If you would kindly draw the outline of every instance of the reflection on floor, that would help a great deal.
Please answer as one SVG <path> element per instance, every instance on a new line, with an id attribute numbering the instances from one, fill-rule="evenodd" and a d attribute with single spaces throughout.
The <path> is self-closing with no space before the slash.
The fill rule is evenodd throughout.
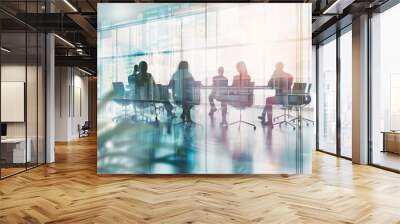
<path id="1" fill-rule="evenodd" d="M 36 166 L 38 165 L 35 163 L 27 163 L 26 165 L 24 164 L 14 164 L 4 165 L 3 163 L 3 166 L 6 166 L 0 169 L 0 177 L 3 178 L 8 177 L 8 176 L 16 174 Z"/>
<path id="2" fill-rule="evenodd" d="M 25 167 L 21 168 L 17 167 L 19 168 L 1 168 L 1 178 L 3 178 L 17 173 L 21 172 L 25 170 Z"/>
<path id="3" fill-rule="evenodd" d="M 311 151 L 314 139 L 314 127 L 303 125 L 302 133 L 303 137 L 303 149 L 301 159 L 296 152 L 296 145 L 302 143 L 298 141 L 297 134 L 301 131 L 298 129 L 294 130 L 289 126 L 269 128 L 263 127 L 257 117 L 261 114 L 262 107 L 252 107 L 241 112 L 234 108 L 228 106 L 228 122 L 233 122 L 240 119 L 240 112 L 243 120 L 256 124 L 256 130 L 245 124 L 237 124 L 227 127 L 220 127 L 221 112 L 217 111 L 212 119 L 208 114 L 208 111 L 201 109 L 207 107 L 203 105 L 196 108 L 191 113 L 196 124 L 180 124 L 180 111 L 176 111 L 178 117 L 171 121 L 161 116 L 159 124 L 152 122 L 139 122 L 125 121 L 117 123 L 107 131 L 100 134 L 98 161 L 98 173 L 155 173 L 159 174 L 194 173 L 224 174 L 235 173 L 252 173 L 256 174 L 267 173 L 296 173 L 296 167 L 301 163 L 304 174 L 311 171 Z M 275 112 L 275 117 L 283 112 L 278 108 Z M 311 112 L 308 112 L 308 117 L 312 116 Z"/>
<path id="4" fill-rule="evenodd" d="M 400 155 L 395 153 L 387 152 L 375 151 L 373 155 L 373 164 L 376 164 L 381 166 L 386 167 L 400 171 Z"/>

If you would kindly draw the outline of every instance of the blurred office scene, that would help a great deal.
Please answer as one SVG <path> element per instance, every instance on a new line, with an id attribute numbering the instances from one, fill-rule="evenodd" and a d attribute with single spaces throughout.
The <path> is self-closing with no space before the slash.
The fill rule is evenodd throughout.
<path id="1" fill-rule="evenodd" d="M 311 44 L 311 4 L 207 4 L 203 3 L 171 4 L 105 4 L 98 6 L 98 133 L 98 173 L 111 174 L 266 174 L 284 173 L 291 174 L 311 172 L 311 153 L 315 137 L 315 80 L 311 66 L 312 51 Z"/>

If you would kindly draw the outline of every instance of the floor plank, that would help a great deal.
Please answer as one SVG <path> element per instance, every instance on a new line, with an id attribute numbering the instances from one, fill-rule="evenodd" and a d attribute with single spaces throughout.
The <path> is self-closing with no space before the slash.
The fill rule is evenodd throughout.
<path id="1" fill-rule="evenodd" d="M 40 167 L 0 181 L 0 223 L 400 223 L 400 175 L 368 166 L 353 165 L 348 161 L 317 152 L 313 154 L 313 174 L 308 176 L 248 175 L 216 175 L 176 176 L 160 175 L 156 176 L 120 175 L 96 175 L 96 141 L 95 137 L 91 137 L 66 144 L 56 144 L 56 163 Z"/>

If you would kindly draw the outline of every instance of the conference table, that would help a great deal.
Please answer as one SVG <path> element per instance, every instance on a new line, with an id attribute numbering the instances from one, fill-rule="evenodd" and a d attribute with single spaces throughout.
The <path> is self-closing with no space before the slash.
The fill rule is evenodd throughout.
<path id="1" fill-rule="evenodd" d="M 216 90 L 216 101 L 225 101 L 229 104 L 235 104 L 239 101 L 246 100 L 249 95 L 252 95 L 252 90 L 275 90 L 270 86 L 266 85 L 248 86 L 242 86 L 238 87 L 234 86 L 219 86 L 221 87 L 199 85 L 199 86 L 195 87 L 194 94 L 196 104 L 200 104 L 200 96 L 199 89 L 212 90 Z M 168 85 L 157 85 L 164 90 L 160 90 L 160 94 L 149 98 L 145 97 L 135 97 L 134 95 L 128 94 L 123 97 L 116 97 L 112 100 L 120 104 L 150 104 L 154 106 L 157 104 L 163 104 L 172 102 L 169 95 L 168 89 L 169 89 Z M 298 93 L 289 93 L 288 96 L 308 96 L 308 93 Z M 302 105 L 290 105 L 296 107 Z M 125 92 L 129 93 L 132 91 L 127 91 Z"/>

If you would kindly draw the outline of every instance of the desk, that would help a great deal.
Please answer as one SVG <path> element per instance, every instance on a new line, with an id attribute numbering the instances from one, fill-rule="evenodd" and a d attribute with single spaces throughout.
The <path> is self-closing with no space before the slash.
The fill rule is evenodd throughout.
<path id="1" fill-rule="evenodd" d="M 6 163 L 12 163 L 16 164 L 20 163 L 31 162 L 31 145 L 32 143 L 30 138 L 27 138 L 27 143 L 26 152 L 25 149 L 25 138 L 4 138 L 6 139 L 1 139 L 1 150 L 2 150 L 1 154 L 2 158 L 6 160 Z"/>
<path id="2" fill-rule="evenodd" d="M 382 152 L 390 152 L 398 154 L 400 154 L 400 132 L 398 131 L 385 131 L 381 132 L 383 135 L 383 148 Z"/>

